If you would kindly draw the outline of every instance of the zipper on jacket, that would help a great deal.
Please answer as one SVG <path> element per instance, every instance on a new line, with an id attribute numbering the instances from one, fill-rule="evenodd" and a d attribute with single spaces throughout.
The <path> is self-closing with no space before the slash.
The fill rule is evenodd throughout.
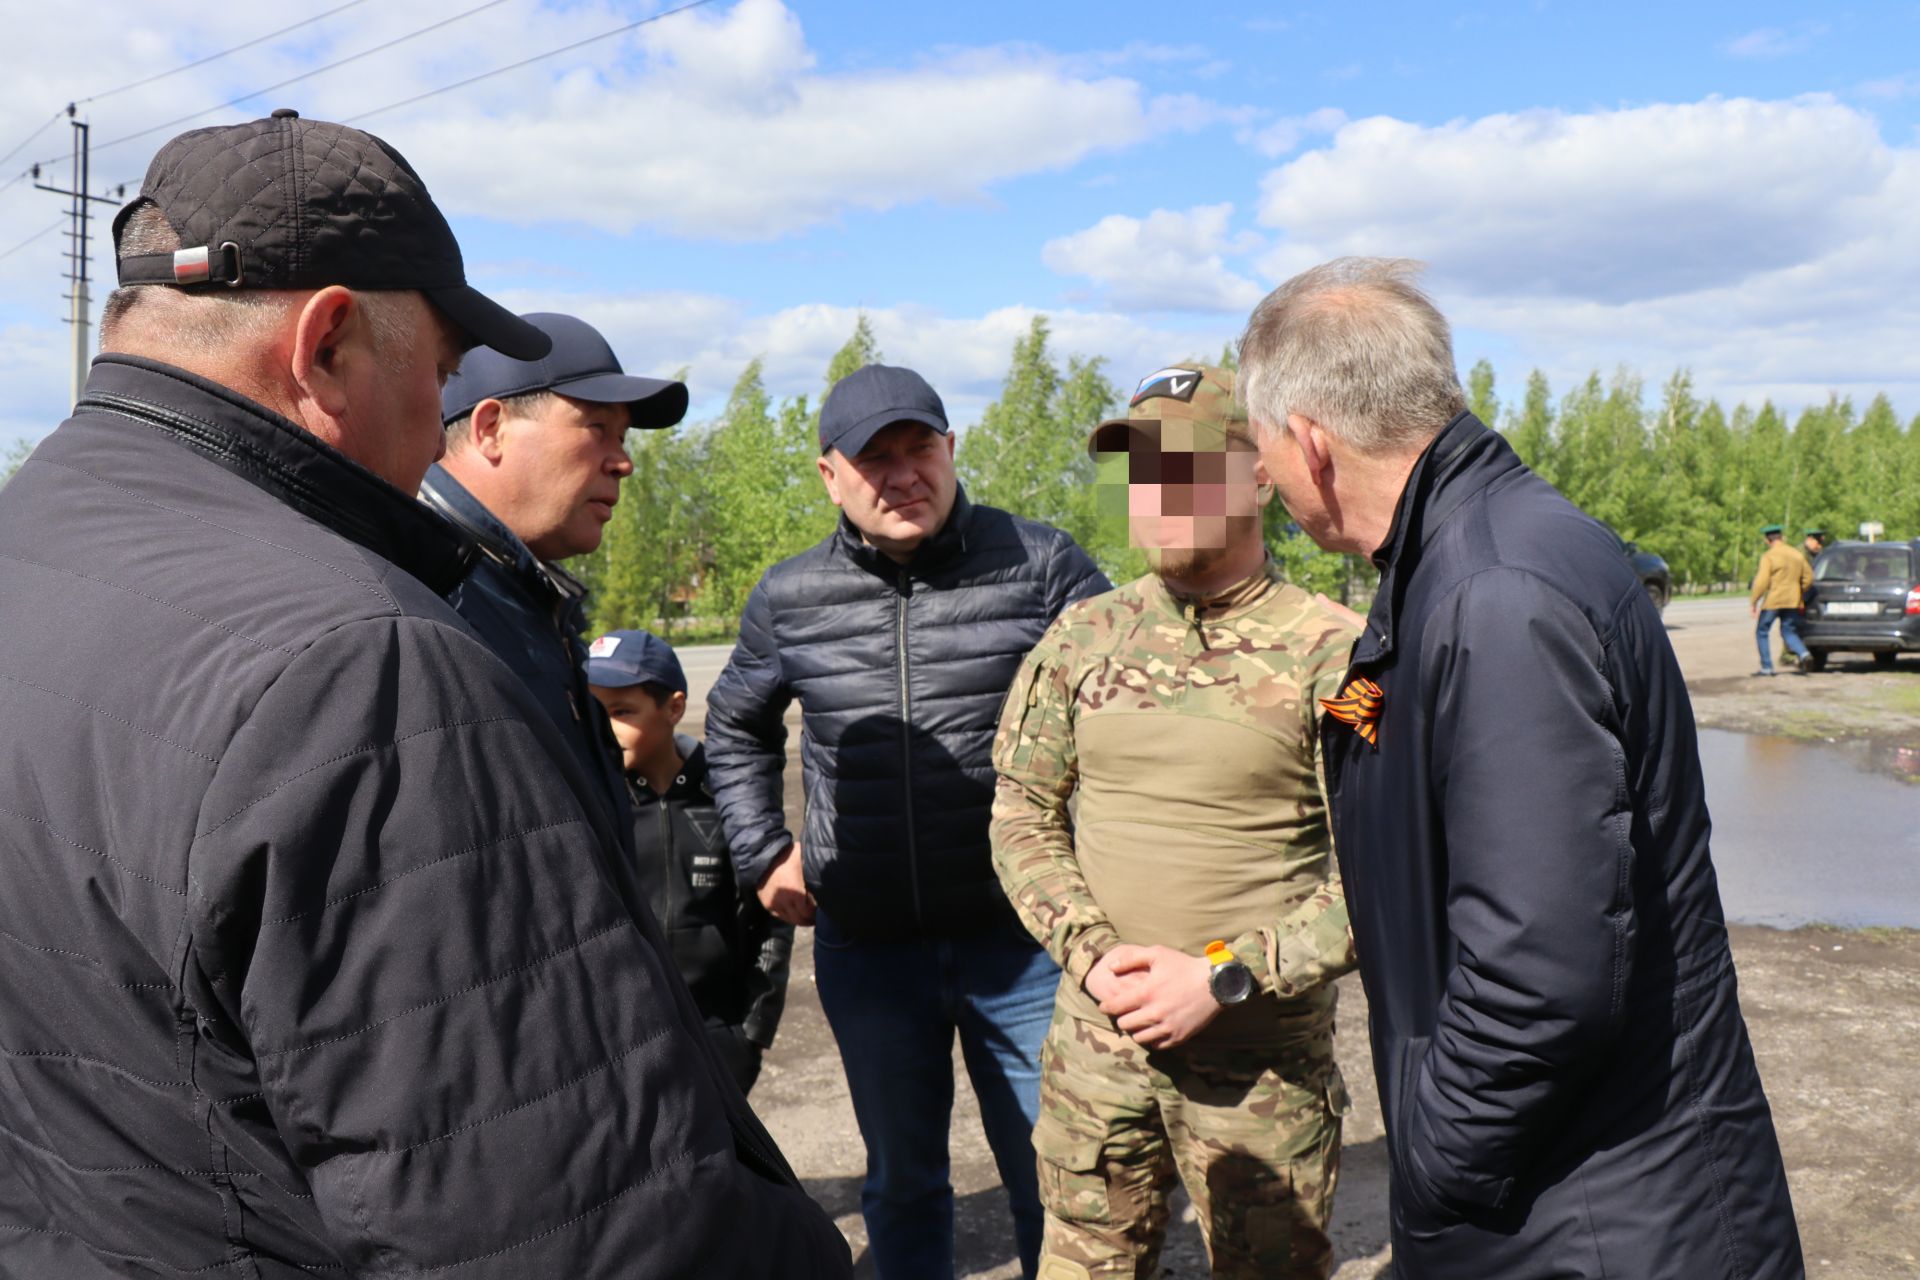
<path id="1" fill-rule="evenodd" d="M 917 930 L 924 927 L 917 863 L 913 798 L 911 711 L 907 630 L 910 577 L 904 566 L 899 569 L 897 603 L 897 652 L 903 769 L 903 784 L 909 878 L 914 922 Z"/>

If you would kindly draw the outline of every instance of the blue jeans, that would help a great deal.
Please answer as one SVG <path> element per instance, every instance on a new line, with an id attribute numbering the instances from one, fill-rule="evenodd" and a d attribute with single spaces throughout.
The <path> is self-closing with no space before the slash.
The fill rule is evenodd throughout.
<path id="1" fill-rule="evenodd" d="M 949 1280 L 954 1274 L 954 1207 L 949 1164 L 949 1134 L 953 1096 L 952 1043 L 956 1031 L 993 1155 L 1010 1200 L 1015 1240 L 1025 1277 L 1035 1273 L 1044 1228 L 1031 1135 L 1038 1116 L 1039 1054 L 1051 1021 L 1060 971 L 1043 950 L 1024 934 L 1005 933 L 887 943 L 848 940 L 821 911 L 815 931 L 815 975 L 818 994 L 841 1053 L 855 1114 L 868 1154 L 861 1206 L 880 1280 Z"/>
<path id="2" fill-rule="evenodd" d="M 1759 612 L 1756 632 L 1760 661 L 1760 670 L 1769 672 L 1773 670 L 1769 641 L 1770 630 L 1775 619 L 1779 620 L 1782 641 L 1786 648 L 1795 655 L 1796 659 L 1804 660 L 1809 652 L 1799 634 L 1800 609 L 1778 610 L 1764 609 Z"/>

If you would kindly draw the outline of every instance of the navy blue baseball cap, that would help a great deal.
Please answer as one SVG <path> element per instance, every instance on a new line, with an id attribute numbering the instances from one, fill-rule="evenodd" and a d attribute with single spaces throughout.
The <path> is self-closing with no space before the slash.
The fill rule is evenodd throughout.
<path id="1" fill-rule="evenodd" d="M 552 340 L 550 353 L 538 360 L 518 360 L 487 347 L 472 351 L 443 389 L 443 422 L 449 423 L 470 413 L 484 399 L 499 399 L 539 391 L 553 391 L 572 398 L 602 404 L 627 403 L 635 429 L 665 428 L 682 421 L 690 401 L 684 383 L 626 375 L 606 339 L 590 325 L 575 317 L 552 313 L 531 313 L 520 318 Z"/>
<path id="2" fill-rule="evenodd" d="M 839 380 L 830 390 L 821 407 L 818 430 L 821 453 L 836 449 L 849 458 L 859 453 L 873 436 L 886 427 L 902 421 L 924 423 L 945 436 L 950 430 L 943 404 L 937 393 L 919 374 L 907 368 L 869 364 Z"/>
<path id="3" fill-rule="evenodd" d="M 635 629 L 611 631 L 590 644 L 586 673 L 589 684 L 609 688 L 619 688 L 648 683 L 659 684 L 675 692 L 688 693 L 688 684 L 679 659 L 670 644 L 649 632 Z"/>

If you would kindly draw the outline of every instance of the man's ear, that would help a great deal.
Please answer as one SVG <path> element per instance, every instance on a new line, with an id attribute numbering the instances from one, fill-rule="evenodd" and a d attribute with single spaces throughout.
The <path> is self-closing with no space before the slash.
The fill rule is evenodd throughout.
<path id="1" fill-rule="evenodd" d="M 503 427 L 505 419 L 504 406 L 500 400 L 489 398 L 480 401 L 474 408 L 471 414 L 468 433 L 472 448 L 490 463 L 497 465 L 504 455 Z"/>
<path id="2" fill-rule="evenodd" d="M 1301 454 L 1304 466 L 1311 481 L 1318 487 L 1324 487 L 1328 481 L 1332 458 L 1327 435 L 1318 422 L 1299 414 L 1288 414 L 1287 430 Z"/>
<path id="3" fill-rule="evenodd" d="M 677 690 L 669 694 L 665 710 L 672 726 L 678 727 L 687 711 L 687 697 L 685 693 Z"/>
<path id="4" fill-rule="evenodd" d="M 843 502 L 838 483 L 836 467 L 832 457 L 838 450 L 829 450 L 828 454 L 823 454 L 815 461 L 830 500 L 837 507 L 843 507 Z"/>
<path id="5" fill-rule="evenodd" d="M 357 327 L 353 322 L 359 307 L 351 291 L 341 286 L 329 286 L 315 292 L 302 306 L 295 320 L 290 365 L 291 376 L 305 399 L 330 418 L 339 419 L 347 415 L 349 399 L 342 373 L 343 351 Z"/>

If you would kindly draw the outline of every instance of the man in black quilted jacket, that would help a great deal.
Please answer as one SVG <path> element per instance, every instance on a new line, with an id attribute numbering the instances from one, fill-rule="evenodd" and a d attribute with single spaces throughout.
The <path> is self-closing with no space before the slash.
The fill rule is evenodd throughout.
<path id="1" fill-rule="evenodd" d="M 458 245 L 410 165 L 376 137 L 278 110 L 267 120 L 190 132 L 166 144 L 114 228 L 119 276 L 83 400 L 0 493 L 0 1272 L 7 1277 L 418 1275 L 481 1277 L 849 1277 L 846 1242 L 809 1199 L 720 1066 L 588 776 L 534 696 L 441 599 L 471 565 L 475 549 L 412 495 L 441 448 L 440 386 L 476 340 L 529 360 L 546 351 L 545 336 L 466 286 Z"/>
<path id="2" fill-rule="evenodd" d="M 1061 531 L 968 501 L 955 479 L 952 438 L 940 396 L 914 371 L 874 364 L 832 387 L 820 413 L 820 475 L 843 517 L 834 533 L 813 548 L 768 570 L 748 601 L 736 652 L 709 696 L 706 729 L 711 780 L 739 877 L 779 919 L 815 927 L 816 987 L 839 1046 L 869 1162 L 861 1203 L 881 1280 L 939 1280 L 953 1275 L 953 1203 L 947 1168 L 952 1044 L 957 1032 L 1012 1212 L 1022 1267 L 1032 1275 L 1043 1231 L 1030 1133 L 1038 1114 L 1038 1054 L 1050 1020 L 1059 970 L 1018 923 L 992 868 L 988 828 L 995 779 L 989 752 L 1001 702 L 1023 656 L 1065 606 L 1109 587 L 1084 551 Z M 804 832 L 794 838 L 782 801 L 786 708 L 797 699 L 803 711 Z"/>

